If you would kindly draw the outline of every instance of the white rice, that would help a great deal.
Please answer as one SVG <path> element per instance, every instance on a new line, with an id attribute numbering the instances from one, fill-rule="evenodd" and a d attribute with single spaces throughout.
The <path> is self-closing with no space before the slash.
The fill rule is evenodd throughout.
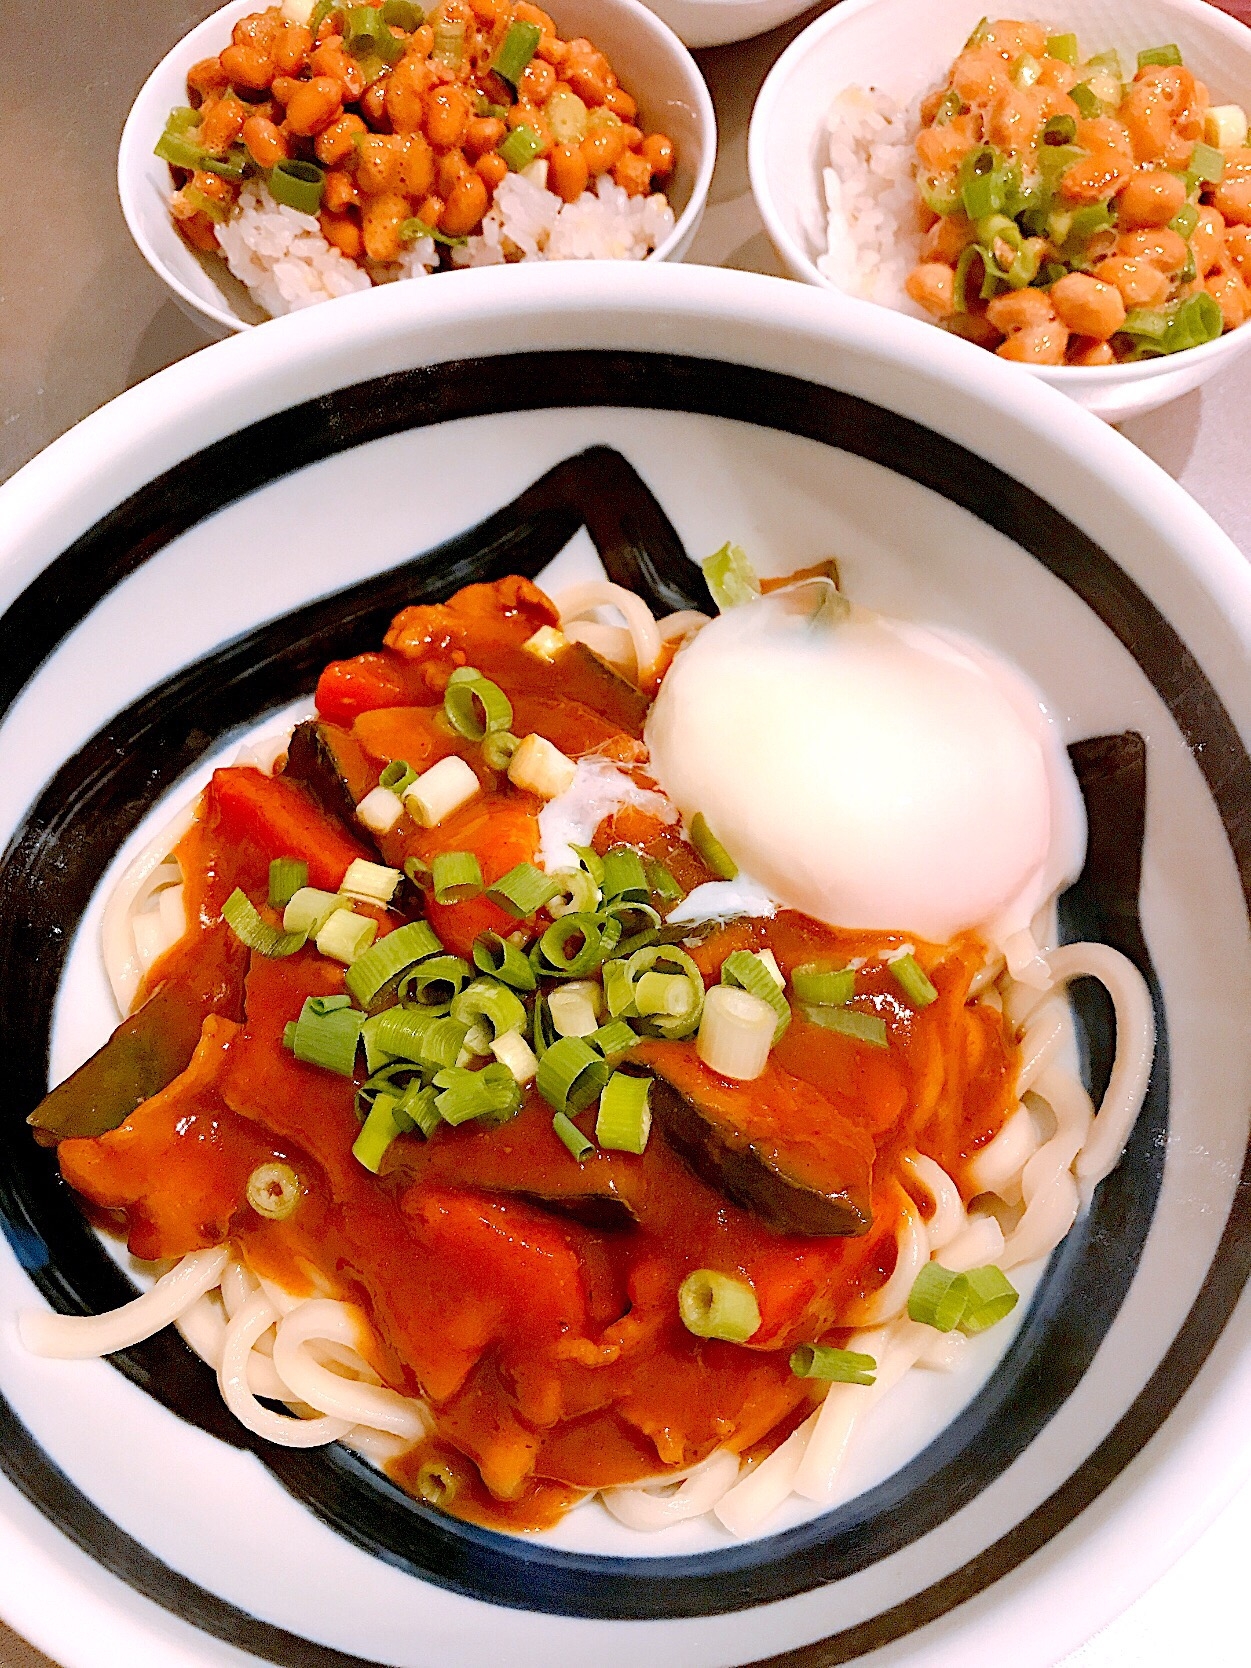
<path id="1" fill-rule="evenodd" d="M 676 218 L 663 193 L 632 198 L 605 173 L 597 178 L 595 191 L 589 189 L 570 205 L 545 187 L 547 164 L 540 160 L 521 174 L 511 174 L 499 185 L 491 208 L 483 220 L 483 231 L 452 251 L 453 264 L 460 267 L 493 265 L 512 260 L 611 259 L 642 259 L 672 232 Z"/>
<path id="2" fill-rule="evenodd" d="M 642 259 L 674 230 L 675 217 L 663 193 L 632 198 L 605 174 L 572 205 L 545 189 L 546 163 L 538 162 L 523 175 L 511 174 L 501 183 L 480 234 L 452 250 L 453 264 L 462 267 L 499 264 L 519 259 Z M 230 271 L 272 317 L 378 284 L 427 275 L 440 264 L 435 241 L 428 237 L 415 241 L 395 263 L 358 265 L 327 241 L 316 218 L 276 202 L 261 181 L 251 181 L 244 185 L 231 217 L 216 228 L 216 236 Z"/>
<path id="3" fill-rule="evenodd" d="M 818 270 L 846 293 L 925 317 L 906 294 L 903 282 L 920 257 L 921 242 L 914 177 L 914 144 L 919 128 L 919 99 L 906 108 L 881 90 L 850 86 L 837 95 L 828 114 L 829 162 L 822 172 L 827 210 L 826 251 L 817 258 Z"/>

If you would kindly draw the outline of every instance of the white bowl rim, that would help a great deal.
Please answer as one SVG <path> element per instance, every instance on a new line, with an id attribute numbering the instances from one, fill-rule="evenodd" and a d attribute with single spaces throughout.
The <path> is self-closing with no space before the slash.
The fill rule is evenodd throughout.
<path id="1" fill-rule="evenodd" d="M 750 118 L 748 141 L 748 173 L 754 199 L 769 237 L 792 270 L 804 273 L 804 281 L 821 289 L 840 306 L 888 308 L 842 291 L 817 268 L 811 256 L 792 235 L 775 204 L 769 185 L 765 150 L 774 108 L 785 95 L 785 84 L 793 68 L 819 42 L 851 18 L 874 8 L 884 0 L 842 0 L 799 34 L 778 58 L 762 85 Z M 1126 388 L 1179 370 L 1179 363 L 1172 356 L 1164 355 L 1132 363 L 1093 367 L 1063 365 L 1025 367 L 1041 378 L 1056 385 L 1092 391 L 1108 384 Z M 1208 0 L 1161 0 L 1164 4 L 1245 47 L 1247 26 L 1219 9 Z M 1239 349 L 1247 344 L 1232 330 L 1210 342 L 1184 351 L 1184 362 L 1188 367 L 1229 355 L 1231 346 Z"/>
<path id="2" fill-rule="evenodd" d="M 874 360 L 876 403 L 913 416 L 927 392 L 972 402 L 980 436 L 995 436 L 997 415 L 1045 443 L 1017 477 L 1027 482 L 1063 461 L 1075 482 L 1096 471 L 1141 522 L 1168 535 L 1176 562 L 1197 579 L 1251 653 L 1251 569 L 1235 545 L 1186 492 L 1127 440 L 1055 391 L 1023 377 L 990 354 L 973 359 L 955 339 L 882 308 L 832 312 L 813 289 L 743 272 L 675 266 L 600 272 L 573 263 L 509 273 L 485 268 L 440 291 L 418 321 L 392 291 L 347 296 L 331 318 L 302 312 L 215 345 L 132 388 L 70 430 L 0 487 L 0 609 L 81 532 L 167 468 L 267 415 L 388 369 L 437 363 L 463 355 L 458 330 L 490 337 L 489 355 L 534 345 L 540 319 L 562 349 L 614 347 L 645 336 L 653 350 L 682 352 L 688 324 L 715 330 L 720 358 L 765 368 L 802 346 L 814 381 L 839 384 L 839 351 Z M 1002 1646 L 1004 1618 L 1012 1622 L 1021 1668 L 1045 1668 L 1090 1636 L 1162 1574 L 1251 1474 L 1244 1414 L 1251 1387 L 1251 1292 L 1244 1292 L 1213 1353 L 1163 1427 L 1106 1493 L 1000 1584 L 902 1643 L 888 1658 L 930 1668 L 960 1668 Z M 72 1668 L 133 1660 L 136 1643 L 171 1668 L 203 1668 L 238 1657 L 137 1595 L 66 1542 L 4 1479 L 0 1482 L 0 1610 L 16 1629 Z M 1124 1558 L 1123 1514 L 1130 1495 L 1135 1509 L 1134 1557 Z M 1100 505 L 1086 506 L 1096 534 Z"/>
<path id="3" fill-rule="evenodd" d="M 254 12 L 262 0 L 231 0 L 182 36 L 149 73 L 130 108 L 122 131 L 117 160 L 117 190 L 123 217 L 133 241 L 152 271 L 195 312 L 233 333 L 247 333 L 257 327 L 227 307 L 210 303 L 187 287 L 167 265 L 149 240 L 137 207 L 136 190 L 141 168 L 155 143 L 146 110 L 154 85 L 171 67 L 171 59 L 183 57 L 192 43 L 207 45 L 221 36 L 224 26 Z M 706 204 L 718 151 L 718 136 L 715 113 L 709 89 L 689 50 L 670 26 L 639 0 L 610 0 L 630 16 L 641 29 L 654 35 L 656 47 L 667 46 L 686 64 L 699 125 L 705 136 L 704 151 L 689 199 L 669 236 L 646 257 L 648 262 L 663 263 L 684 238 Z M 188 59 L 188 64 L 212 53 L 207 50 Z M 732 0 L 732 3 L 751 4 L 757 0 Z"/>

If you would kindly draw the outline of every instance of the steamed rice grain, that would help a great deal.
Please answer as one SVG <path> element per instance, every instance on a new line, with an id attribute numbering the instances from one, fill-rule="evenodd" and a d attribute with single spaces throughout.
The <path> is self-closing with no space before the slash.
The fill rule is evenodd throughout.
<path id="1" fill-rule="evenodd" d="M 919 127 L 919 100 L 906 108 L 882 91 L 854 86 L 844 89 L 834 100 L 828 117 L 829 149 L 823 180 L 827 213 L 826 250 L 815 263 L 824 276 L 845 293 L 924 317 L 903 288 L 908 275 L 919 258 L 921 241 L 914 176 L 914 146 Z"/>

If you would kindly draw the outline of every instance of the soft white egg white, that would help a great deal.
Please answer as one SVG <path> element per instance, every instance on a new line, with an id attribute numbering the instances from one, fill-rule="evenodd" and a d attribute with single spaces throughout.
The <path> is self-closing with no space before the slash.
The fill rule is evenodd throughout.
<path id="1" fill-rule="evenodd" d="M 780 902 L 835 926 L 902 932 L 941 943 L 964 929 L 979 929 L 995 944 L 1028 927 L 1033 915 L 1082 868 L 1086 831 L 1082 802 L 1056 721 L 1041 696 L 1018 669 L 980 645 L 938 630 L 846 607 L 827 580 L 806 581 L 730 610 L 702 630 L 675 658 L 650 712 L 646 733 L 654 778 L 688 821 L 699 811 L 738 865 Z"/>

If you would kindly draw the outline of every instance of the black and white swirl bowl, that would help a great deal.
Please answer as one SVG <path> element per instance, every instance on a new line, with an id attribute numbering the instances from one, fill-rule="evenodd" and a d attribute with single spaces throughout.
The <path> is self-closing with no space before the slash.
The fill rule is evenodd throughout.
<path id="1" fill-rule="evenodd" d="M 420 319 L 388 289 L 268 325 L 163 372 L 80 425 L 0 491 L 0 995 L 0 1341 L 0 1613 L 69 1668 L 119 1661 L 449 1668 L 783 1663 L 1052 1664 L 1152 1582 L 1248 1473 L 1248 1130 L 1251 1101 L 1251 676 L 1251 578 L 1233 546 L 1175 484 L 1120 437 L 1029 378 L 923 325 L 880 313 L 835 318 L 814 291 L 740 273 L 602 267 L 472 273 L 428 286 Z M 23 1354 L 15 1316 L 34 1302 L 81 1310 L 123 1300 L 131 1275 L 84 1225 L 23 1122 L 50 1069 L 58 1078 L 101 1042 L 112 1022 L 95 937 L 105 872 L 275 709 L 309 697 L 312 669 L 394 603 L 386 572 L 445 545 L 399 580 L 400 594 L 433 596 L 519 551 L 538 570 L 595 505 L 635 477 L 597 450 L 569 471 L 573 508 L 518 530 L 513 503 L 548 469 L 593 448 L 626 459 L 695 557 L 731 538 L 779 573 L 836 552 L 848 590 L 866 604 L 971 632 L 1025 668 L 1061 716 L 1070 740 L 1130 728 L 1146 737 L 1148 785 L 1141 915 L 1168 1041 L 1128 1153 L 1008 1327 L 981 1341 L 957 1376 L 917 1373 L 866 1425 L 841 1504 L 822 1517 L 790 1511 L 744 1546 L 699 1523 L 643 1538 L 588 1506 L 550 1535 L 516 1540 L 451 1523 L 409 1502 L 348 1455 L 262 1452 L 229 1429 L 210 1376 L 171 1335 L 110 1362 L 56 1363 Z M 565 576 L 595 559 L 585 530 L 558 557 Z M 628 491 L 617 531 L 648 555 Z"/>

